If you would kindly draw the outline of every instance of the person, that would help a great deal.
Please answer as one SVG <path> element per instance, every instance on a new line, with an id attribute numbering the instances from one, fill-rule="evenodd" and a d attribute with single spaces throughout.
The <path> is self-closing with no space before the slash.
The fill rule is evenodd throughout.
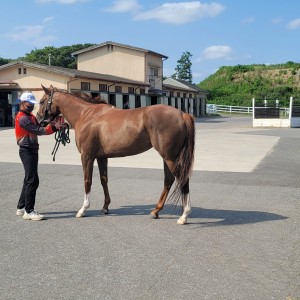
<path id="1" fill-rule="evenodd" d="M 130 101 L 126 100 L 123 106 L 123 109 L 129 109 L 129 102 Z"/>
<path id="2" fill-rule="evenodd" d="M 15 121 L 15 132 L 17 143 L 19 146 L 19 155 L 23 165 L 25 173 L 21 194 L 17 206 L 17 210 L 16 214 L 26 220 L 33 220 L 38 221 L 44 219 L 44 215 L 40 214 L 36 211 L 34 209 L 36 197 L 36 192 L 39 185 L 38 166 L 38 153 L 39 147 L 37 135 L 49 135 L 59 130 L 64 125 L 59 122 L 55 122 L 48 124 L 45 128 L 39 125 L 36 118 L 32 113 L 34 106 L 37 102 L 33 94 L 28 92 L 22 94 L 19 100 L 20 104 L 20 111 L 17 113 Z"/>

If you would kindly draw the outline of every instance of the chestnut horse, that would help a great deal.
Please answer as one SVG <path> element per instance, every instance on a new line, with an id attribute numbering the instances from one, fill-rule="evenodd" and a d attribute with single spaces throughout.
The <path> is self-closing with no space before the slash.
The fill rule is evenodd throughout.
<path id="1" fill-rule="evenodd" d="M 172 194 L 177 200 L 181 199 L 183 211 L 177 223 L 184 225 L 187 221 L 187 217 L 191 210 L 189 191 L 189 178 L 193 167 L 195 138 L 195 129 L 193 117 L 175 108 L 165 105 L 156 105 L 127 110 L 119 109 L 109 104 L 101 104 L 88 103 L 81 98 L 70 93 L 52 87 L 48 88 L 43 87 L 45 93 L 40 102 L 40 106 L 37 116 L 38 121 L 42 120 L 48 122 L 52 121 L 61 113 L 71 125 L 75 132 L 75 139 L 78 150 L 80 152 L 84 175 L 84 198 L 83 205 L 77 213 L 76 217 L 82 217 L 90 204 L 90 196 L 94 161 L 97 160 L 102 185 L 104 193 L 104 205 L 101 213 L 107 214 L 109 205 L 111 201 L 107 184 L 108 180 L 107 171 L 108 158 L 129 156 L 144 152 L 153 147 L 164 160 L 164 187 L 156 207 L 152 210 L 150 215 L 154 218 L 158 218 L 158 214 L 163 208 L 172 185 L 176 178 L 176 185 Z"/>

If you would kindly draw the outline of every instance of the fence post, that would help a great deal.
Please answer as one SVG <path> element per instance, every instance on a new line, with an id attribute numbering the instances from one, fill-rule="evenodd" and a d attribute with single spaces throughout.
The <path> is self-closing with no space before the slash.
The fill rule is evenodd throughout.
<path id="1" fill-rule="evenodd" d="M 293 102 L 293 98 L 291 95 L 290 100 L 289 115 L 289 122 L 291 128 L 292 120 L 292 110 Z"/>
<path id="2" fill-rule="evenodd" d="M 252 114 L 254 120 L 255 117 L 255 98 L 252 98 Z"/>

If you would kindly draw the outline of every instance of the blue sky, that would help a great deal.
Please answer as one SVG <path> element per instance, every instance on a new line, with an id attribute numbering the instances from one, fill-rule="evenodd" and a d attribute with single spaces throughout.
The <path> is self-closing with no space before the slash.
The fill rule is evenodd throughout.
<path id="1" fill-rule="evenodd" d="M 58 47 L 81 43 L 101 43 L 107 41 L 112 41 L 148 49 L 170 57 L 164 63 L 164 75 L 169 76 L 173 74 L 178 60 L 184 51 L 189 51 L 192 55 L 192 62 L 193 82 L 198 83 L 223 66 L 242 64 L 279 64 L 289 61 L 300 62 L 300 0 L 234 0 L 212 1 L 139 0 L 117 0 L 113 1 L 97 0 L 12 0 L 1 3 L 0 36 L 0 58 L 18 58 L 35 49 L 39 49 L 49 46 Z"/>

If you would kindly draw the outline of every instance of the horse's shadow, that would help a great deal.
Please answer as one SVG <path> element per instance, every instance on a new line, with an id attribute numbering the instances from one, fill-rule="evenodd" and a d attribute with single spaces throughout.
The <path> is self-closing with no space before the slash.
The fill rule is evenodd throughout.
<path id="1" fill-rule="evenodd" d="M 208 209 L 197 207 L 193 207 L 190 215 L 188 219 L 188 224 L 198 224 L 204 226 L 219 226 L 240 225 L 257 223 L 261 222 L 281 220 L 287 219 L 287 217 L 277 214 L 268 212 L 254 211 L 228 210 Z M 154 207 L 153 205 L 131 205 L 129 206 L 121 206 L 120 208 L 110 209 L 109 214 L 110 217 L 132 216 L 143 215 L 149 215 Z M 181 208 L 171 205 L 165 205 L 164 209 L 160 214 L 160 219 L 177 219 L 181 213 Z M 77 212 L 78 211 L 68 211 L 64 212 L 45 212 L 46 217 L 47 219 L 70 218 L 74 218 Z M 93 217 L 100 217 L 100 210 L 86 210 L 86 217 L 90 218 Z"/>

